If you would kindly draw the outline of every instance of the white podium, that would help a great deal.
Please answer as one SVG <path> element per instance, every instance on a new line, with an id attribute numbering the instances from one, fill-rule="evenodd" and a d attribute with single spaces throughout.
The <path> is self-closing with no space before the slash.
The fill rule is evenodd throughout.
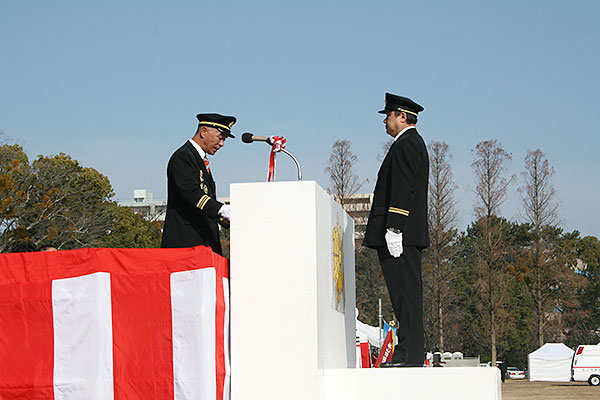
<path id="1" fill-rule="evenodd" d="M 232 209 L 230 286 L 231 298 L 231 380 L 233 400 L 322 399 L 323 370 L 329 368 L 349 368 L 355 365 L 355 302 L 353 221 L 331 197 L 313 181 L 236 184 L 231 185 L 230 193 Z"/>
<path id="2" fill-rule="evenodd" d="M 400 394 L 389 398 L 439 398 L 441 393 L 431 387 L 443 389 L 444 399 L 478 400 L 482 399 L 501 400 L 499 373 L 496 368 L 456 368 L 445 371 L 441 368 L 355 369 L 355 296 L 354 229 L 353 221 L 331 197 L 313 181 L 297 182 L 247 183 L 231 185 L 230 193 L 232 212 L 230 257 L 231 367 L 231 400 L 361 400 Z M 461 396 L 452 397 L 453 389 Z"/>

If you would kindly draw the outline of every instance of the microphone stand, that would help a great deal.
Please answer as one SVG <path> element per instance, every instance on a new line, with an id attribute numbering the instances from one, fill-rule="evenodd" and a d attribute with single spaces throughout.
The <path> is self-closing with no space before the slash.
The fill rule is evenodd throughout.
<path id="1" fill-rule="evenodd" d="M 292 153 L 284 149 L 280 150 L 292 158 L 296 165 L 298 170 L 298 180 L 300 181 L 302 180 L 302 176 L 300 164 L 299 163 Z"/>

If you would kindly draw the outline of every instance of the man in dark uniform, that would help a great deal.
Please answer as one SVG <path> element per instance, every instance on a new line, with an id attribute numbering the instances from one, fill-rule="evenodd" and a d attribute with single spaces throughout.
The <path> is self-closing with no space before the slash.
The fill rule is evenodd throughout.
<path id="1" fill-rule="evenodd" d="M 384 120 L 387 134 L 395 138 L 379 170 L 363 245 L 377 250 L 379 259 L 394 311 L 399 323 L 397 330 L 398 343 L 393 354 L 392 361 L 383 365 L 388 367 L 421 366 L 424 360 L 424 338 L 422 300 L 421 251 L 429 245 L 427 210 L 427 204 L 429 161 L 425 143 L 415 128 L 418 114 L 424 108 L 408 98 L 386 93 L 386 107 L 378 113 L 387 114 Z"/>
<path id="2" fill-rule="evenodd" d="M 208 163 L 207 154 L 213 155 L 221 148 L 228 137 L 235 138 L 231 133 L 231 128 L 236 121 L 235 117 L 216 114 L 198 114 L 197 118 L 199 122 L 195 135 L 176 151 L 170 158 L 167 169 L 168 183 L 168 197 L 167 208 L 161 247 L 190 247 L 200 245 L 210 246 L 215 253 L 222 254 L 218 224 L 220 220 L 226 223 L 230 220 L 230 206 L 216 200 L 216 189 L 211 170 Z"/>

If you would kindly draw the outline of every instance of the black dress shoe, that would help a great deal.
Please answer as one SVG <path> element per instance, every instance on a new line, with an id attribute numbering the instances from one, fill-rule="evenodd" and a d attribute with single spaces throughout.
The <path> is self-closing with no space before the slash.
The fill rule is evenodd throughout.
<path id="1" fill-rule="evenodd" d="M 401 362 L 397 362 L 389 361 L 391 362 L 387 362 L 380 364 L 380 368 L 393 368 L 412 367 L 422 367 L 422 365 L 419 365 Z"/>

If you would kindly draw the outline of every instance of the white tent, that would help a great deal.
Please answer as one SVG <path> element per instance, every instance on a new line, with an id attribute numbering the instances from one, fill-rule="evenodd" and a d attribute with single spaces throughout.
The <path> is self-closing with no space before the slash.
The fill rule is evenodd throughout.
<path id="1" fill-rule="evenodd" d="M 528 359 L 529 381 L 551 381 L 566 382 L 570 381 L 571 375 L 571 362 L 574 351 L 562 343 L 546 343 L 541 347 L 528 355 Z"/>

